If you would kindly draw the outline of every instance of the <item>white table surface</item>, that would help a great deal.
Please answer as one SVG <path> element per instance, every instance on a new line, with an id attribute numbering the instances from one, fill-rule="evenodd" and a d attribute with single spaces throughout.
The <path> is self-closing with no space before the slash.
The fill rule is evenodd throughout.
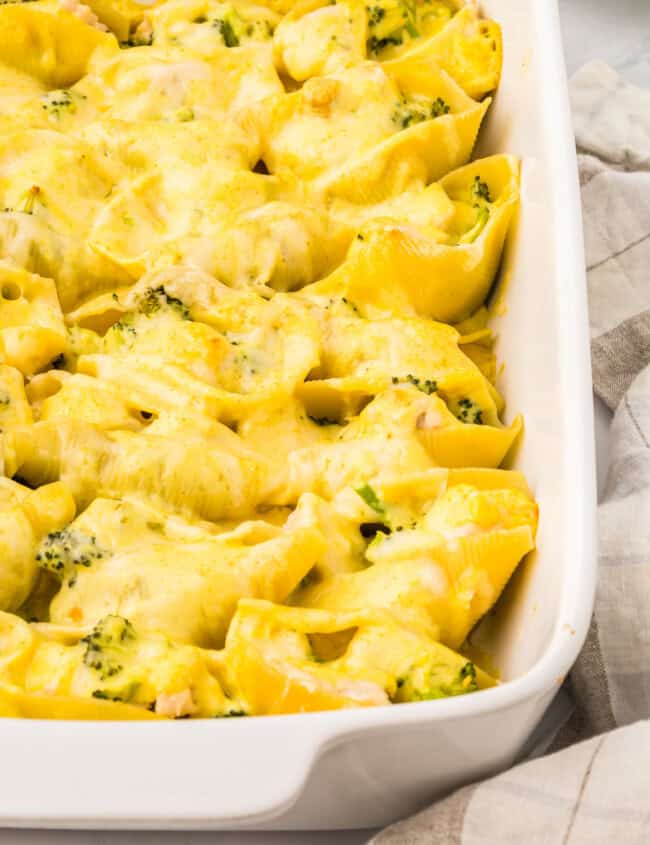
<path id="1" fill-rule="evenodd" d="M 650 88 L 650 0 L 560 0 L 567 65 L 570 74 L 591 59 L 598 58 L 607 62 L 619 71 L 625 79 L 638 85 Z M 39 831 L 0 830 L 0 845 L 331 845 L 360 845 L 367 842 L 373 831 L 351 831 L 291 833 L 166 833 Z M 607 463 L 607 431 L 611 415 L 603 404 L 595 399 L 599 489 L 603 487 Z"/>

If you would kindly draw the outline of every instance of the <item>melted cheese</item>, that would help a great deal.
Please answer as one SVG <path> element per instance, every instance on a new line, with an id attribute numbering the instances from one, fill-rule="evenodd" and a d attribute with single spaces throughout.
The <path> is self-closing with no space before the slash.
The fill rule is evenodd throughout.
<path id="1" fill-rule="evenodd" d="M 523 556 L 534 547 L 538 510 L 521 475 L 499 469 L 523 427 L 519 416 L 506 426 L 485 303 L 518 199 L 518 163 L 506 154 L 469 162 L 501 69 L 499 27 L 459 0 L 336 0 L 167 0 L 146 4 L 123 0 L 35 0 L 0 5 L 0 716 L 108 719 L 219 717 L 382 705 L 470 693 L 495 682 L 458 652 L 469 631 L 493 605 Z"/>

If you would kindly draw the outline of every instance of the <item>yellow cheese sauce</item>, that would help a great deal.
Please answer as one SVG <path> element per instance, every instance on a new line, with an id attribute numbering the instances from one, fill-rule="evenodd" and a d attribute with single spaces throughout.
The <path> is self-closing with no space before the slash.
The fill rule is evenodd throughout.
<path id="1" fill-rule="evenodd" d="M 0 716 L 100 720 L 232 717 L 386 705 L 464 695 L 497 683 L 497 671 L 467 640 L 535 542 L 538 509 L 523 476 L 500 468 L 523 430 L 520 416 L 506 426 L 486 305 L 519 196 L 519 162 L 507 154 L 471 161 L 475 140 L 500 78 L 500 27 L 460 0 L 298 0 L 169 0 L 143 6 L 128 0 L 5 0 L 0 13 Z"/>

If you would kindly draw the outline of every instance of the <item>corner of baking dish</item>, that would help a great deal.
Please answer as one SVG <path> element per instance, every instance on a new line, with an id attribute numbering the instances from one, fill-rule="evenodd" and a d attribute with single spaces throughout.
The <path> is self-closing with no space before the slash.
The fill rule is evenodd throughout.
<path id="1" fill-rule="evenodd" d="M 562 307 L 557 310 L 558 357 L 563 363 L 558 377 L 565 435 L 562 472 L 573 493 L 567 498 L 563 542 L 564 573 L 553 631 L 538 659 L 526 672 L 493 688 L 467 696 L 395 706 L 238 720 L 211 720 L 181 723 L 102 723 L 100 731 L 94 723 L 0 720 L 0 744 L 6 765 L 0 783 L 11 776 L 11 767 L 22 759 L 30 766 L 45 752 L 58 754 L 67 771 L 75 767 L 79 778 L 94 777 L 88 763 L 106 759 L 111 773 L 117 771 L 114 753 L 119 748 L 124 755 L 124 765 L 141 766 L 143 777 L 164 777 L 165 766 L 195 759 L 194 769 L 188 773 L 188 785 L 206 791 L 206 818 L 215 812 L 210 803 L 213 771 L 220 766 L 219 757 L 207 761 L 204 749 L 208 737 L 222 749 L 224 761 L 239 753 L 250 763 L 250 788 L 246 794 L 227 793 L 228 817 L 259 823 L 282 812 L 296 800 L 317 758 L 326 749 L 355 734 L 380 731 L 387 726 L 400 727 L 465 720 L 512 707 L 559 687 L 580 650 L 590 624 L 596 580 L 595 515 L 595 470 L 585 274 L 583 259 L 579 188 L 556 4 L 543 0 L 527 0 L 534 23 L 536 49 L 543 50 L 544 85 L 539 87 L 542 110 L 552 103 L 553 119 L 544 122 L 549 191 L 547 197 L 554 225 L 552 245 L 556 278 L 562 280 Z M 57 818 L 57 797 L 71 785 L 57 782 L 53 774 L 50 794 L 39 797 L 43 815 L 50 821 Z M 100 812 L 89 806 L 73 819 L 60 819 L 75 826 L 100 826 Z M 10 811 L 9 823 L 38 825 L 40 820 L 17 809 L 0 811 L 2 824 Z M 506 0 L 483 3 L 486 12 L 500 18 Z M 141 805 L 132 818 L 142 822 L 149 811 Z M 291 756 L 285 753 L 287 737 L 294 739 Z M 121 818 L 120 826 L 129 827 L 129 818 Z"/>

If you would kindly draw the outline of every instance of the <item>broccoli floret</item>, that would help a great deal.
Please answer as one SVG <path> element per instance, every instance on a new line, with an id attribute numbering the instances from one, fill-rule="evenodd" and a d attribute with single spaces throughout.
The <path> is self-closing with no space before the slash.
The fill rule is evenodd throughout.
<path id="1" fill-rule="evenodd" d="M 239 15 L 235 9 L 229 8 L 221 18 L 215 18 L 210 20 L 210 25 L 219 32 L 225 46 L 229 48 L 240 46 L 241 40 L 246 33 L 246 23 L 243 18 Z"/>
<path id="2" fill-rule="evenodd" d="M 208 24 L 217 31 L 225 46 L 229 48 L 239 47 L 243 39 L 262 40 L 269 40 L 273 35 L 273 27 L 269 20 L 263 18 L 259 19 L 249 20 L 242 18 L 236 9 L 229 7 L 222 16 L 209 19 L 204 16 L 199 16 L 192 21 L 196 24 Z"/>
<path id="3" fill-rule="evenodd" d="M 268 20 L 263 19 L 261 20 L 255 20 L 247 23 L 245 27 L 245 33 L 246 37 L 257 40 L 266 40 L 273 37 L 273 28 L 271 24 Z"/>
<path id="4" fill-rule="evenodd" d="M 355 492 L 359 495 L 368 506 L 377 513 L 382 516 L 386 515 L 386 510 L 384 505 L 381 501 L 376 492 L 369 484 L 365 483 L 356 489 L 355 487 Z"/>
<path id="5" fill-rule="evenodd" d="M 90 634 L 80 641 L 86 646 L 83 658 L 84 664 L 98 673 L 102 681 L 114 677 L 124 670 L 124 660 L 131 646 L 136 640 L 135 630 L 129 621 L 122 617 L 115 615 L 108 615 L 99 621 Z M 107 698 L 114 694 L 98 690 L 99 695 L 94 696 Z"/>
<path id="6" fill-rule="evenodd" d="M 375 36 L 370 37 L 367 42 L 367 49 L 369 53 L 375 55 L 387 47 L 392 46 L 400 46 L 403 42 L 403 37 L 399 34 L 397 34 L 392 36 L 386 37 L 380 39 Z"/>
<path id="7" fill-rule="evenodd" d="M 367 6 L 366 8 L 368 19 L 368 25 L 372 27 L 377 25 L 385 18 L 386 14 L 386 10 L 380 6 L 376 5 L 374 6 Z"/>
<path id="8" fill-rule="evenodd" d="M 67 582 L 68 586 L 74 586 L 77 576 L 77 566 L 90 567 L 93 563 L 106 557 L 108 552 L 101 548 L 94 536 L 87 535 L 70 528 L 50 533 L 42 541 L 37 551 L 35 558 L 40 567 L 53 573 L 63 582 Z"/>
<path id="9" fill-rule="evenodd" d="M 92 692 L 92 697 L 98 699 L 113 701 L 123 701 L 122 696 L 116 693 L 112 693 L 106 690 L 97 689 Z"/>
<path id="10" fill-rule="evenodd" d="M 230 48 L 240 46 L 240 41 L 239 36 L 235 33 L 232 22 L 225 18 L 223 19 L 216 19 L 211 23 L 220 33 L 225 46 Z"/>
<path id="11" fill-rule="evenodd" d="M 455 414 L 461 422 L 479 425 L 483 424 L 482 416 L 483 412 L 481 408 L 472 400 L 468 398 L 462 398 L 457 403 L 458 407 Z"/>
<path id="12" fill-rule="evenodd" d="M 410 126 L 418 124 L 427 120 L 433 119 L 450 112 L 450 108 L 443 99 L 439 97 L 432 101 L 424 97 L 402 97 L 398 102 L 396 107 L 391 117 L 392 121 L 401 128 L 407 128 Z"/>
<path id="13" fill-rule="evenodd" d="M 421 379 L 410 374 L 408 374 L 403 378 L 393 376 L 391 380 L 394 385 L 401 383 L 407 383 L 412 385 L 425 394 L 430 395 L 437 392 L 438 388 L 436 380 L 432 379 Z"/>
<path id="14" fill-rule="evenodd" d="M 159 287 L 147 289 L 143 297 L 139 303 L 139 310 L 148 316 L 157 312 L 166 307 L 171 309 L 177 313 L 182 319 L 190 319 L 189 308 L 179 299 L 168 294 L 163 286 L 157 286 Z"/>
<path id="15" fill-rule="evenodd" d="M 439 661 L 433 662 L 425 667 L 419 667 L 398 679 L 396 693 L 393 700 L 400 701 L 413 701 L 432 700 L 466 694 L 478 690 L 476 671 L 474 664 L 470 661 L 464 661 L 457 655 L 451 654 L 452 659 L 446 661 L 442 655 Z"/>
<path id="16" fill-rule="evenodd" d="M 437 97 L 433 102 L 431 109 L 431 117 L 436 118 L 442 115 L 450 114 L 450 107 L 441 97 Z"/>
<path id="17" fill-rule="evenodd" d="M 168 295 L 163 286 L 146 289 L 138 303 L 137 310 L 127 313 L 111 327 L 111 331 L 119 333 L 122 342 L 129 343 L 138 335 L 138 324 L 143 315 L 149 318 L 164 310 L 172 313 L 182 320 L 190 319 L 190 313 L 188 307 L 178 298 Z"/>
<path id="18" fill-rule="evenodd" d="M 77 109 L 77 100 L 86 98 L 79 94 L 74 94 L 68 89 L 51 90 L 42 96 L 42 107 L 49 115 L 60 119 L 62 115 L 75 113 Z"/>
<path id="19" fill-rule="evenodd" d="M 135 327 L 133 324 L 133 314 L 127 314 L 110 328 L 115 331 L 121 333 L 123 336 L 123 340 L 131 339 L 137 336 L 137 332 Z"/>
<path id="20" fill-rule="evenodd" d="M 92 697 L 98 699 L 115 701 L 121 699 L 115 697 L 106 691 L 104 690 L 97 689 L 92 692 Z"/>
<path id="21" fill-rule="evenodd" d="M 406 33 L 414 38 L 418 37 L 416 5 L 410 0 L 379 0 L 371 6 L 366 6 L 369 36 L 367 42 L 367 49 L 370 54 L 377 54 L 387 47 L 402 45 Z"/>
<path id="22" fill-rule="evenodd" d="M 492 200 L 488 184 L 476 175 L 470 188 L 470 193 L 472 201 L 472 206 L 476 211 L 476 218 L 474 223 L 468 231 L 459 239 L 458 243 L 473 243 L 481 233 L 485 226 L 490 216 L 490 210 L 488 205 Z"/>
<path id="23" fill-rule="evenodd" d="M 140 685 L 137 681 L 125 684 L 122 688 L 114 690 L 104 689 L 95 689 L 92 693 L 93 698 L 117 702 L 128 702 L 132 700 Z"/>
<path id="24" fill-rule="evenodd" d="M 474 179 L 471 189 L 472 196 L 476 203 L 483 201 L 486 202 L 491 203 L 492 201 L 488 184 L 481 180 L 478 174 Z"/>
<path id="25" fill-rule="evenodd" d="M 391 116 L 392 122 L 401 128 L 407 128 L 412 125 L 422 122 L 426 119 L 424 111 L 413 107 L 409 104 L 406 98 L 402 96 Z"/>

